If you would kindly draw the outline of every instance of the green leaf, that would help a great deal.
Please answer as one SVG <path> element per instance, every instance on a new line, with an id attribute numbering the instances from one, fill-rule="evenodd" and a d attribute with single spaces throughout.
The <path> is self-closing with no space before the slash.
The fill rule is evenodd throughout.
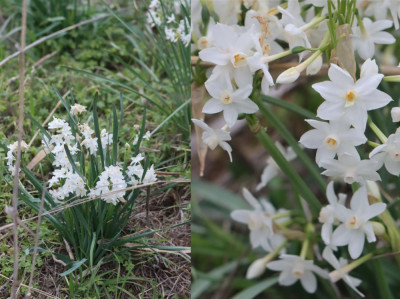
<path id="1" fill-rule="evenodd" d="M 116 109 L 114 105 L 113 104 L 112 110 L 113 108 L 113 147 L 112 164 L 115 165 L 116 165 L 117 160 L 118 148 L 118 137 L 119 133 L 118 124 L 118 119 Z"/>
<path id="2" fill-rule="evenodd" d="M 72 263 L 72 267 L 68 270 L 60 274 L 60 276 L 64 277 L 65 276 L 70 274 L 77 269 L 87 261 L 87 259 L 85 258 L 79 261 L 75 262 Z"/>
<path id="3" fill-rule="evenodd" d="M 260 282 L 246 289 L 235 295 L 232 299 L 250 299 L 255 297 L 260 294 L 267 289 L 274 285 L 278 282 L 278 277 L 274 277 Z"/>

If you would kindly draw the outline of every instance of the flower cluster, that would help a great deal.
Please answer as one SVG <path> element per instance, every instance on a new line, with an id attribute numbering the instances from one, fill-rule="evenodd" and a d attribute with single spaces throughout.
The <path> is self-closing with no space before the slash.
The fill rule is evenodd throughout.
<path id="1" fill-rule="evenodd" d="M 7 162 L 8 170 L 12 175 L 13 177 L 15 174 L 15 167 L 14 162 L 16 158 L 13 154 L 17 152 L 18 145 L 18 141 L 17 141 L 12 144 L 8 145 L 8 150 L 6 158 Z M 21 151 L 23 151 L 27 150 L 28 146 L 25 142 L 26 141 L 21 141 Z"/>
<path id="2" fill-rule="evenodd" d="M 326 191 L 328 202 L 319 212 L 318 223 L 314 223 L 306 208 L 304 212 L 307 223 L 303 233 L 290 226 L 294 223 L 289 211 L 276 210 L 265 200 L 257 201 L 246 188 L 242 193 L 252 208 L 248 210 L 236 210 L 231 213 L 231 218 L 248 226 L 250 233 L 250 242 L 253 248 L 260 248 L 269 254 L 251 263 L 247 273 L 248 278 L 258 277 L 267 269 L 280 271 L 279 284 L 289 286 L 299 280 L 307 292 L 314 293 L 317 288 L 316 274 L 333 282 L 341 279 L 362 296 L 357 288 L 361 283 L 360 279 L 347 275 L 349 271 L 366 260 L 363 256 L 365 242 L 373 243 L 386 228 L 374 218 L 386 213 L 386 203 L 370 201 L 366 187 L 382 179 L 379 173 L 383 165 L 391 175 L 400 176 L 400 129 L 386 137 L 368 116 L 370 111 L 384 108 L 393 100 L 391 96 L 378 88 L 385 76 L 379 69 L 377 61 L 397 65 L 397 59 L 393 54 L 395 39 L 393 35 L 385 30 L 399 27 L 399 5 L 393 1 L 348 1 L 338 2 L 340 10 L 333 1 L 307 1 L 215 0 L 205 2 L 197 0 L 192 2 L 192 52 L 204 65 L 212 67 L 205 74 L 200 72 L 194 83 L 203 83 L 208 94 L 199 117 L 191 121 L 204 131 L 201 136 L 203 143 L 213 150 L 219 146 L 227 152 L 232 162 L 232 148 L 228 143 L 232 138 L 230 132 L 239 119 L 247 118 L 250 127 L 255 117 L 242 114 L 255 114 L 263 106 L 261 94 L 267 95 L 276 90 L 274 85 L 294 83 L 304 71 L 306 76 L 315 75 L 322 69 L 324 52 L 331 64 L 327 67 L 329 80 L 313 84 L 312 87 L 323 99 L 314 118 L 304 120 L 313 128 L 301 136 L 299 143 L 306 148 L 316 150 L 315 163 L 323 169 L 322 174 L 330 179 Z M 267 164 L 255 189 L 259 191 L 281 172 L 273 157 L 267 159 Z M 273 61 L 295 54 L 296 66 L 287 68 L 274 80 L 270 72 Z M 310 243 L 317 244 L 314 237 L 320 234 L 324 248 L 313 247 L 314 251 L 335 269 L 330 273 L 318 267 L 310 257 Z M 225 123 L 221 128 L 212 128 L 205 122 L 201 113 L 208 114 L 220 113 Z M 291 240 L 301 240 L 303 244 L 300 255 L 281 254 Z M 354 192 L 347 195 L 334 193 L 334 179 L 350 185 Z M 297 157 L 291 146 L 285 149 L 279 142 L 275 147 L 289 163 Z M 357 261 L 349 262 L 338 255 L 338 247 L 347 246 L 349 257 Z M 393 122 L 400 122 L 400 106 L 391 110 Z M 367 145 L 375 148 L 366 156 L 359 154 Z M 368 139 L 370 128 L 382 144 Z M 375 49 L 382 49 L 383 44 L 385 55 Z M 281 253 L 279 261 L 272 260 Z M 194 66 L 195 75 L 200 63 Z M 300 155 L 300 147 L 296 151 Z"/>
<path id="3" fill-rule="evenodd" d="M 90 197 L 98 197 L 109 203 L 116 205 L 125 195 L 125 189 L 129 186 L 134 186 L 154 182 L 157 180 L 153 164 L 147 171 L 143 178 L 144 168 L 139 162 L 145 158 L 142 154 L 132 158 L 132 162 L 125 174 L 122 170 L 120 166 L 106 166 L 104 170 L 99 176 L 98 180 L 94 188 L 90 189 L 85 178 L 81 174 L 76 172 L 70 160 L 75 155 L 84 148 L 92 155 L 96 157 L 98 153 L 98 138 L 94 136 L 94 130 L 90 127 L 88 123 L 79 124 L 80 138 L 73 137 L 70 125 L 64 120 L 55 117 L 48 125 L 49 130 L 54 132 L 49 139 L 45 138 L 43 142 L 54 157 L 53 165 L 55 169 L 52 176 L 49 181 L 50 193 L 56 200 L 62 200 L 74 195 L 78 197 L 82 197 L 86 195 Z M 113 139 L 113 134 L 110 134 L 103 128 L 100 133 L 100 140 L 103 150 L 112 145 Z M 86 110 L 84 106 L 77 104 L 71 107 L 71 112 L 76 111 L 75 115 Z M 71 156 L 69 157 L 66 150 L 67 148 Z M 149 134 L 143 137 L 149 139 Z M 14 144 L 9 149 L 14 149 Z"/>
<path id="4" fill-rule="evenodd" d="M 165 16 L 163 9 L 163 5 L 166 5 L 168 3 L 161 3 L 160 0 L 152 0 L 149 6 L 149 10 L 147 13 L 147 21 L 151 27 L 159 26 L 163 25 L 165 37 L 168 41 L 172 42 L 176 42 L 180 40 L 186 45 L 190 45 L 191 36 L 189 28 L 190 28 L 190 21 L 187 17 L 180 20 L 177 20 L 180 16 L 181 5 L 183 5 L 183 0 L 173 0 L 172 10 L 177 13 L 172 13 L 168 16 Z"/>

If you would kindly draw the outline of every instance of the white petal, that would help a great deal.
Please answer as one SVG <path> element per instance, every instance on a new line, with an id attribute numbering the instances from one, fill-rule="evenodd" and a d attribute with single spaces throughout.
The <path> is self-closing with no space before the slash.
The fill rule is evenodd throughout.
<path id="1" fill-rule="evenodd" d="M 320 147 L 323 141 L 326 136 L 324 136 L 323 132 L 320 131 L 316 129 L 312 129 L 314 130 L 311 130 L 302 135 L 299 141 L 299 142 L 307 148 L 314 149 L 316 149 Z"/>
<path id="2" fill-rule="evenodd" d="M 336 84 L 337 84 L 343 88 L 346 88 L 353 85 L 354 84 L 354 80 L 353 79 L 348 72 L 344 70 L 335 64 L 331 64 L 330 69 L 329 67 L 328 75 L 331 81 L 332 81 Z"/>
<path id="3" fill-rule="evenodd" d="M 350 230 L 346 228 L 344 224 L 342 224 L 333 232 L 332 239 L 332 244 L 336 246 L 343 246 L 348 244 L 352 236 L 352 234 Z"/>
<path id="4" fill-rule="evenodd" d="M 290 271 L 282 271 L 279 277 L 279 282 L 281 285 L 288 286 L 293 285 L 298 279 L 294 276 L 292 275 Z"/>
<path id="5" fill-rule="evenodd" d="M 242 192 L 244 197 L 249 204 L 255 209 L 257 210 L 261 210 L 262 208 L 260 204 L 256 198 L 251 194 L 247 188 L 243 188 Z"/>
<path id="6" fill-rule="evenodd" d="M 251 212 L 247 210 L 233 210 L 230 215 L 232 219 L 238 222 L 246 224 L 248 223 L 249 216 Z"/>
<path id="7" fill-rule="evenodd" d="M 217 65 L 227 65 L 230 60 L 230 55 L 218 48 L 214 47 L 211 48 L 207 48 L 199 52 L 199 57 L 204 61 L 213 63 Z"/>
<path id="8" fill-rule="evenodd" d="M 226 121 L 229 127 L 232 127 L 235 123 L 238 117 L 238 113 L 234 107 L 230 107 L 233 105 L 226 105 L 226 106 L 223 113 L 225 121 Z"/>
<path id="9" fill-rule="evenodd" d="M 225 105 L 218 100 L 213 98 L 206 102 L 206 103 L 203 108 L 202 112 L 204 113 L 211 114 L 218 113 L 222 111 Z"/>
<path id="10" fill-rule="evenodd" d="M 363 215 L 363 218 L 367 220 L 379 215 L 385 211 L 386 209 L 386 204 L 384 203 L 376 203 L 374 204 L 373 204 L 366 209 Z"/>
<path id="11" fill-rule="evenodd" d="M 365 241 L 365 237 L 363 232 L 361 231 L 357 231 L 357 232 L 353 234 L 352 238 L 350 240 L 348 248 L 350 256 L 353 258 L 351 259 L 357 259 L 361 254 L 362 253 Z"/>
<path id="12" fill-rule="evenodd" d="M 314 274 L 310 271 L 305 271 L 305 272 L 302 278 L 301 279 L 301 283 L 305 290 L 309 293 L 313 293 L 316 291 L 317 287 L 317 280 Z"/>

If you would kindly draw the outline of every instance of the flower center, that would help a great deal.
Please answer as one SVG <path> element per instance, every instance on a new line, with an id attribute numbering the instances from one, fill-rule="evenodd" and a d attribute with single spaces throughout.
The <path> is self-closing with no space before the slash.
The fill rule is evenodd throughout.
<path id="1" fill-rule="evenodd" d="M 355 91 L 351 90 L 346 93 L 345 98 L 346 104 L 345 102 L 345 107 L 350 107 L 354 105 L 357 98 L 357 95 Z"/>
<path id="2" fill-rule="evenodd" d="M 215 134 L 207 134 L 205 131 L 203 134 L 203 139 L 204 143 L 208 145 L 209 146 L 211 150 L 213 150 L 217 147 L 219 143 L 218 136 Z"/>
<path id="3" fill-rule="evenodd" d="M 231 93 L 229 91 L 225 90 L 226 91 L 222 91 L 220 95 L 219 100 L 224 104 L 230 104 L 232 101 Z"/>
<path id="4" fill-rule="evenodd" d="M 339 141 L 337 137 L 332 135 L 327 137 L 326 136 L 325 143 L 325 147 L 329 150 L 335 150 L 339 145 Z"/>
<path id="5" fill-rule="evenodd" d="M 304 267 L 303 263 L 298 262 L 294 264 L 292 271 L 292 275 L 297 278 L 300 279 L 304 274 Z"/>
<path id="6" fill-rule="evenodd" d="M 248 221 L 248 226 L 251 231 L 259 229 L 263 226 L 263 223 L 257 215 L 253 214 L 249 216 Z"/>
<path id="7" fill-rule="evenodd" d="M 348 217 L 346 223 L 346 227 L 350 229 L 359 229 L 364 223 L 363 219 L 355 215 L 353 215 Z"/>
<path id="8" fill-rule="evenodd" d="M 349 183 L 347 184 L 351 184 L 355 182 L 355 174 L 354 170 L 348 170 L 345 174 L 344 178 L 344 182 Z"/>
<path id="9" fill-rule="evenodd" d="M 241 52 L 236 52 L 238 53 L 233 54 L 231 58 L 231 61 L 233 65 L 235 68 L 242 67 L 246 65 L 247 65 L 247 56 L 246 54 Z"/>
<path id="10" fill-rule="evenodd" d="M 208 46 L 208 42 L 207 38 L 203 36 L 204 37 L 201 37 L 198 41 L 197 45 L 200 50 L 206 49 Z"/>

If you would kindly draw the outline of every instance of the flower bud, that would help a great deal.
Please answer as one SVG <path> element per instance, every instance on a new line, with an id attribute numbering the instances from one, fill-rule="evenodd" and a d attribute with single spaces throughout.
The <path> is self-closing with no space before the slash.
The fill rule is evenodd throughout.
<path id="1" fill-rule="evenodd" d="M 322 66 L 323 62 L 323 60 L 321 56 L 318 56 L 306 69 L 306 74 L 309 75 L 313 75 L 317 74 L 320 70 Z"/>
<path id="2" fill-rule="evenodd" d="M 379 222 L 371 221 L 370 221 L 372 224 L 374 233 L 376 234 L 374 235 L 381 236 L 385 234 L 385 226 Z"/>
<path id="3" fill-rule="evenodd" d="M 293 82 L 297 80 L 300 75 L 300 73 L 296 67 L 291 67 L 293 68 L 290 68 L 279 75 L 276 81 L 276 83 L 284 84 L 288 84 Z"/>
<path id="4" fill-rule="evenodd" d="M 264 273 L 267 264 L 270 260 L 267 255 L 266 257 L 259 259 L 255 260 L 249 267 L 246 274 L 246 278 L 248 279 L 252 279 L 256 278 L 260 276 Z"/>
<path id="5" fill-rule="evenodd" d="M 376 182 L 367 180 L 367 184 L 366 184 L 368 192 L 371 195 L 377 199 L 381 201 L 381 197 L 378 184 Z"/>
<path id="6" fill-rule="evenodd" d="M 393 123 L 394 122 L 399 122 L 400 120 L 400 107 L 393 107 L 391 111 L 391 115 Z"/>

